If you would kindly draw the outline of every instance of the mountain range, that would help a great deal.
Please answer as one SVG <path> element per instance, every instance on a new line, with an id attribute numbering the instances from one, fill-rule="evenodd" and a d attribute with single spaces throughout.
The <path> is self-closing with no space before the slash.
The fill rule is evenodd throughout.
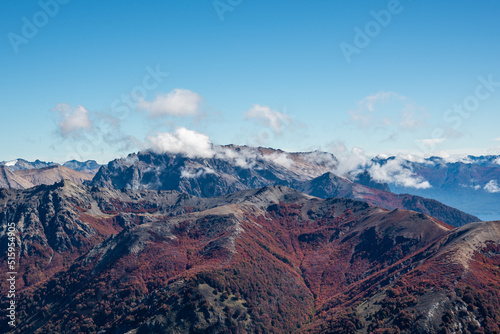
<path id="1" fill-rule="evenodd" d="M 500 156 L 469 156 L 454 160 L 437 157 L 432 157 L 425 159 L 408 156 L 376 157 L 363 163 L 349 157 L 340 159 L 331 154 L 319 151 L 290 153 L 268 148 L 229 145 L 213 147 L 216 153 L 211 159 L 201 159 L 194 156 L 181 158 L 179 154 L 156 154 L 148 151 L 131 154 L 126 158 L 114 160 L 103 166 L 103 171 L 98 173 L 101 165 L 92 160 L 80 162 L 74 160 L 66 162 L 62 166 L 91 175 L 99 174 L 94 184 L 106 187 L 153 189 L 174 189 L 199 196 L 211 196 L 245 189 L 278 184 L 289 186 L 304 192 L 315 192 L 306 183 L 318 177 L 329 178 L 325 173 L 331 173 L 344 182 L 354 182 L 357 189 L 360 185 L 385 192 L 364 198 L 355 191 L 351 194 L 344 193 L 345 197 L 363 200 L 382 207 L 408 209 L 432 215 L 456 226 L 472 221 L 500 219 L 500 209 L 497 204 L 500 199 Z M 0 163 L 12 172 L 24 169 L 38 169 L 59 164 L 37 160 L 32 162 L 21 159 Z M 32 185 L 3 171 L 0 175 L 0 187 L 28 188 Z M 448 206 L 469 214 L 469 218 L 446 220 L 447 212 L 439 217 L 438 211 L 448 211 Z M 428 202 L 431 198 L 446 205 L 442 209 L 432 203 L 406 205 L 405 203 Z M 160 166 L 163 160 L 171 160 L 173 170 L 164 173 L 165 166 Z M 333 190 L 322 195 L 320 190 L 313 195 L 321 197 L 337 196 Z M 374 196 L 382 197 L 388 200 L 370 201 Z M 61 177 L 54 180 L 48 179 L 46 184 L 56 182 L 65 177 Z M 347 163 L 352 166 L 347 170 L 339 166 Z M 226 177 L 210 175 L 213 171 Z M 421 186 L 415 186 L 415 182 L 408 181 L 419 181 Z M 73 181 L 80 182 L 77 177 L 72 177 Z M 127 174 L 120 174 L 128 168 Z M 321 179 L 312 183 L 322 183 Z"/>
<path id="2" fill-rule="evenodd" d="M 434 157 L 413 161 L 393 157 L 385 159 L 375 159 L 375 164 L 380 165 L 386 164 L 390 161 L 399 160 L 399 164 L 410 170 L 417 176 L 429 182 L 431 187 L 419 189 L 389 182 L 390 189 L 398 194 L 403 192 L 435 199 L 448 205 L 477 216 L 485 220 L 491 220 L 500 219 L 500 208 L 498 204 L 500 200 L 500 156 L 468 156 L 456 161 L 448 161 L 439 157 Z"/>
<path id="3" fill-rule="evenodd" d="M 0 189 L 0 243 L 6 245 L 8 221 L 17 223 L 20 254 L 18 273 L 18 323 L 13 333 L 310 333 L 424 333 L 451 332 L 492 333 L 499 330 L 500 316 L 500 222 L 477 222 L 456 228 L 424 214 L 400 209 L 389 210 L 370 205 L 365 202 L 343 198 L 322 199 L 279 185 L 244 190 L 213 197 L 198 197 L 173 190 L 115 189 L 62 181 L 53 185 L 41 185 L 26 189 Z M 7 282 L 3 279 L 0 284 L 2 294 L 7 290 Z M 0 331 L 7 332 L 7 322 L 1 322 Z M 1 307 L 6 310 L 8 301 L 2 299 Z"/>
<path id="4" fill-rule="evenodd" d="M 412 210 L 433 216 L 453 226 L 458 226 L 481 220 L 477 217 L 466 213 L 431 199 L 407 194 L 396 194 L 389 191 L 389 185 L 373 180 L 368 172 L 358 174 L 352 180 L 332 173 L 338 162 L 334 156 L 325 152 L 287 153 L 278 150 L 233 146 L 221 147 L 217 156 L 206 158 L 187 157 L 179 154 L 159 154 L 149 151 L 131 154 L 125 158 L 114 160 L 101 167 L 93 179 L 89 184 L 101 187 L 119 189 L 175 190 L 202 197 L 210 197 L 228 194 L 236 191 L 276 185 L 283 185 L 320 198 L 338 197 L 355 199 L 388 209 L 403 209 Z"/>
<path id="5" fill-rule="evenodd" d="M 4 165 L 0 165 L 0 188 L 26 189 L 34 186 L 43 184 L 50 185 L 63 180 L 70 180 L 80 184 L 87 180 L 91 180 L 93 178 L 93 174 L 78 171 L 59 165 L 51 165 L 47 167 L 43 167 L 31 169 L 17 169 L 12 171 Z"/>
<path id="6" fill-rule="evenodd" d="M 46 162 L 38 160 L 32 162 L 22 159 L 16 159 L 16 160 L 0 162 L 0 166 L 4 166 L 8 169 L 13 172 L 20 170 L 35 169 L 40 169 L 53 166 L 60 166 L 60 164 L 53 162 Z M 100 168 L 100 164 L 93 160 L 88 160 L 83 162 L 72 160 L 64 163 L 62 166 L 73 170 L 90 174 L 95 174 L 98 170 Z"/>

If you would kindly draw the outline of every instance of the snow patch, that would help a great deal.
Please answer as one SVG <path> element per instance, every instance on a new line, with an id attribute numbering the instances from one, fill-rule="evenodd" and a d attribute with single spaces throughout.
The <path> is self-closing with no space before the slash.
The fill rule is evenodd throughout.
<path id="1" fill-rule="evenodd" d="M 14 160 L 13 160 L 5 163 L 4 165 L 9 167 L 14 166 L 15 166 L 18 161 L 18 159 Z"/>

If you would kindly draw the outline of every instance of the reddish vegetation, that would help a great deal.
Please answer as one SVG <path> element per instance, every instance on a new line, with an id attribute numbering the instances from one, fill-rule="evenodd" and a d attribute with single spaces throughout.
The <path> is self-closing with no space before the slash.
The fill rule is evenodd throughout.
<path id="1" fill-rule="evenodd" d="M 76 260 L 76 248 L 54 257 L 52 266 L 41 267 L 30 275 L 31 286 L 21 291 L 18 308 L 20 322 L 16 331 L 47 333 L 62 332 L 125 332 L 136 329 L 138 333 L 163 332 L 199 333 L 209 332 L 246 333 L 284 332 L 325 333 L 384 333 L 413 332 L 427 328 L 445 333 L 458 324 L 472 333 L 491 333 L 498 330 L 500 319 L 500 245 L 491 241 L 475 253 L 467 271 L 454 257 L 456 253 L 444 250 L 460 236 L 475 230 L 460 232 L 437 220 L 418 213 L 400 210 L 386 211 L 353 200 L 308 198 L 289 189 L 277 187 L 241 195 L 241 203 L 232 198 L 231 206 L 223 201 L 210 211 L 205 211 L 204 204 L 177 204 L 183 213 L 177 215 L 151 200 L 124 201 L 113 198 L 99 202 L 100 210 L 113 217 L 91 215 L 84 201 L 71 200 L 80 224 L 85 224 L 95 232 L 79 250 L 82 256 Z M 22 268 L 36 268 L 35 262 L 50 255 L 39 245 L 35 245 Z M 279 194 L 280 202 L 273 201 Z"/>
<path id="2" fill-rule="evenodd" d="M 99 233 L 100 235 L 105 236 L 113 235 L 118 234 L 122 230 L 122 226 L 117 222 L 116 217 L 110 218 L 100 219 L 90 215 L 83 212 L 78 217 L 82 222 L 87 223 Z"/>

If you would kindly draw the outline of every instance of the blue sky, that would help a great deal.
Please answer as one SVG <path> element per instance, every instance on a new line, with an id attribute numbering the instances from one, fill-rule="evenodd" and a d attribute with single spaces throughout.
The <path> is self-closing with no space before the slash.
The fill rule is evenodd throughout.
<path id="1" fill-rule="evenodd" d="M 188 140 L 266 146 L 296 151 L 319 149 L 335 152 L 360 147 L 367 153 L 463 154 L 500 153 L 500 19 L 500 3 L 496 1 L 359 1 L 253 1 L 243 0 L 197 1 L 90 1 L 67 0 L 25 1 L 8 0 L 0 2 L 0 61 L 2 65 L 0 110 L 2 114 L 0 161 L 18 158 L 47 160 L 62 162 L 71 158 L 97 160 L 101 162 L 152 146 L 161 137 L 164 145 L 182 145 Z M 124 102 L 131 92 L 136 93 L 127 107 Z"/>

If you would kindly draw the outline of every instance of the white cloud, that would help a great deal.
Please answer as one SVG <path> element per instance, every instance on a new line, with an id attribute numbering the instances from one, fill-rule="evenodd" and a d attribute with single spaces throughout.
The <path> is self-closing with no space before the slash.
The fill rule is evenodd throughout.
<path id="1" fill-rule="evenodd" d="M 357 169 L 370 163 L 370 158 L 364 153 L 363 149 L 358 147 L 354 147 L 350 152 L 347 150 L 341 153 L 337 152 L 332 152 L 338 160 L 338 161 L 333 171 L 340 176 L 347 176 L 351 172 Z"/>
<path id="2" fill-rule="evenodd" d="M 399 186 L 408 187 L 419 189 L 426 189 L 431 187 L 430 183 L 414 173 L 409 168 L 404 165 L 405 161 L 399 158 L 395 158 L 387 161 L 385 164 L 374 164 L 368 168 L 371 177 L 378 182 L 393 183 Z"/>
<path id="3" fill-rule="evenodd" d="M 354 147 L 350 152 L 342 142 L 333 142 L 328 147 L 329 151 L 333 153 L 338 161 L 336 165 L 333 169 L 333 172 L 340 176 L 344 176 L 352 179 L 357 175 L 365 170 L 367 170 L 375 181 L 385 183 L 391 183 L 400 186 L 422 189 L 431 188 L 430 183 L 414 173 L 407 165 L 405 157 L 415 161 L 422 161 L 422 158 L 412 155 L 402 156 L 398 156 L 393 159 L 389 159 L 384 165 L 373 161 L 371 157 L 367 156 L 362 148 Z M 382 154 L 377 157 L 384 160 L 389 157 Z"/>
<path id="4" fill-rule="evenodd" d="M 270 127 L 275 133 L 281 134 L 283 127 L 287 125 L 290 121 L 290 117 L 286 113 L 282 113 L 278 111 L 272 109 L 268 106 L 262 106 L 256 103 L 245 115 L 245 119 L 255 119 L 259 121 L 263 126 Z"/>
<path id="5" fill-rule="evenodd" d="M 490 180 L 484 187 L 485 190 L 490 193 L 498 193 L 500 192 L 500 188 L 496 180 Z"/>
<path id="6" fill-rule="evenodd" d="M 217 153 L 216 158 L 229 161 L 235 164 L 236 166 L 244 168 L 250 168 L 254 166 L 257 155 L 253 152 L 244 148 L 238 151 L 234 150 L 230 148 L 220 146 L 216 146 L 215 149 Z"/>
<path id="7" fill-rule="evenodd" d="M 311 152 L 308 152 L 303 154 L 303 156 L 304 160 L 308 162 L 324 168 L 329 170 L 333 170 L 337 167 L 338 163 L 338 159 L 331 153 L 319 151 L 315 151 Z"/>
<path id="8" fill-rule="evenodd" d="M 239 167 L 246 168 L 254 168 L 259 160 L 262 161 L 267 161 L 284 167 L 288 169 L 293 168 L 294 162 L 286 152 L 274 152 L 266 154 L 253 147 L 238 147 L 238 149 L 234 149 L 230 147 L 214 146 L 216 153 L 215 158 L 227 161 Z"/>
<path id="9" fill-rule="evenodd" d="M 334 173 L 338 175 L 347 177 L 351 172 L 356 171 L 361 168 L 365 167 L 371 163 L 371 159 L 365 154 L 364 150 L 358 147 L 354 147 L 349 151 L 347 147 L 344 142 L 337 140 L 326 145 L 327 151 L 333 154 L 335 161 L 330 164 Z"/>
<path id="10" fill-rule="evenodd" d="M 258 159 L 264 160 L 264 156 L 253 147 L 241 147 L 237 150 L 227 147 L 223 147 L 219 146 L 216 148 L 217 152 L 216 158 L 228 161 L 234 164 L 239 167 L 246 168 L 253 168 L 256 164 Z"/>
<path id="11" fill-rule="evenodd" d="M 83 130 L 91 130 L 93 126 L 89 116 L 89 112 L 84 106 L 80 105 L 76 107 L 72 107 L 71 105 L 64 103 L 59 103 L 52 109 L 57 112 L 58 112 L 62 119 L 58 124 L 60 134 L 65 138 L 74 136 L 78 136 Z"/>
<path id="12" fill-rule="evenodd" d="M 183 127 L 177 129 L 174 133 L 160 133 L 155 136 L 149 136 L 148 139 L 150 147 L 154 152 L 163 153 L 182 154 L 190 158 L 210 158 L 214 156 L 215 152 L 213 149 L 212 144 L 208 136 Z"/>
<path id="13" fill-rule="evenodd" d="M 197 170 L 182 169 L 181 172 L 181 178 L 198 178 L 204 175 L 211 174 L 215 174 L 215 172 L 213 169 L 206 167 L 202 167 L 204 168 L 200 168 Z"/>
<path id="14" fill-rule="evenodd" d="M 200 95 L 187 89 L 175 89 L 166 95 L 162 95 L 160 94 L 156 96 L 155 100 L 151 101 L 140 100 L 137 105 L 139 109 L 147 111 L 151 117 L 172 116 L 191 116 L 199 113 L 203 100 Z"/>
<path id="15" fill-rule="evenodd" d="M 290 168 L 294 163 L 289 157 L 288 154 L 284 153 L 272 153 L 274 154 L 267 155 L 263 155 L 262 158 L 267 161 L 270 161 L 274 163 L 282 166 L 286 168 Z"/>

